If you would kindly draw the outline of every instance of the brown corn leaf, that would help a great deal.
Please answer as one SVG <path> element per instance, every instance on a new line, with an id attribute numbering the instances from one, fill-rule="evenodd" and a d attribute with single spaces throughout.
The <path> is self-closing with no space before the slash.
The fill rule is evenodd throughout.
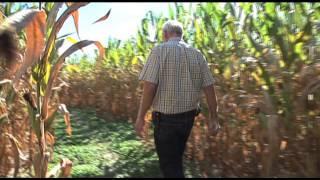
<path id="1" fill-rule="evenodd" d="M 54 24 L 48 40 L 46 46 L 46 48 L 44 52 L 43 60 L 46 61 L 47 61 L 52 51 L 55 44 L 56 37 L 60 30 L 66 20 L 73 12 L 78 10 L 79 8 L 88 4 L 88 2 L 83 2 L 85 3 L 74 3 L 69 7 L 68 7 Z"/>
<path id="2" fill-rule="evenodd" d="M 16 74 L 14 82 L 15 82 L 24 74 L 28 67 L 32 66 L 35 62 L 39 60 L 40 56 L 43 51 L 45 44 L 45 27 L 46 15 L 45 11 L 39 11 L 34 18 L 26 27 L 26 35 L 27 39 L 26 46 L 26 50 L 23 63 L 22 64 L 20 69 Z"/>
<path id="3" fill-rule="evenodd" d="M 64 113 L 64 120 L 67 128 L 66 129 L 67 134 L 71 136 L 72 135 L 72 131 L 70 118 L 70 114 L 68 110 L 67 109 L 65 104 L 61 104 L 59 107 L 59 110 Z"/>
<path id="4" fill-rule="evenodd" d="M 12 145 L 14 153 L 15 154 L 14 157 L 15 166 L 14 171 L 14 177 L 18 177 L 17 176 L 19 172 L 20 164 L 20 158 L 24 160 L 28 160 L 27 159 L 23 154 L 20 149 L 21 146 L 19 142 L 15 137 L 10 134 L 6 133 L 6 135 L 9 139 Z"/>
<path id="5" fill-rule="evenodd" d="M 94 24 L 98 22 L 106 20 L 109 16 L 111 12 L 111 8 L 107 13 L 107 14 L 97 20 L 93 23 L 91 24 Z"/>
<path id="6" fill-rule="evenodd" d="M 32 21 L 33 21 L 34 16 L 36 16 L 39 12 L 39 10 L 31 9 L 27 9 L 29 10 L 25 10 L 19 11 L 5 19 L 5 21 L 1 24 L 0 28 L 0 32 L 1 31 L 9 29 L 12 29 L 17 32 L 19 32 Z"/>
<path id="7" fill-rule="evenodd" d="M 19 153 L 19 155 L 20 159 L 24 161 L 28 160 L 26 156 L 27 155 L 24 155 L 20 149 L 21 146 L 18 140 L 10 134 L 6 133 L 5 135 L 9 138 L 11 142 L 14 142 L 15 146 L 16 146 Z"/>
<path id="8" fill-rule="evenodd" d="M 37 109 L 36 105 L 36 101 L 35 101 L 34 97 L 33 97 L 31 92 L 26 92 L 28 93 L 23 94 L 23 97 L 26 102 L 30 105 L 30 108 L 31 106 L 33 110 L 36 111 Z"/>
<path id="9" fill-rule="evenodd" d="M 66 177 L 70 177 L 72 168 L 72 161 L 70 161 L 69 159 L 65 158 L 62 158 L 64 159 L 60 160 L 60 168 L 61 166 L 60 171 L 59 178 Z"/>
<path id="10" fill-rule="evenodd" d="M 45 126 L 45 131 L 47 131 L 53 127 L 51 127 L 52 125 L 54 120 L 57 113 L 58 108 L 54 107 L 56 108 L 52 108 L 50 109 L 49 107 L 48 117 L 44 120 Z"/>
<path id="11" fill-rule="evenodd" d="M 70 120 L 70 115 L 68 111 L 66 114 L 65 112 L 64 119 L 67 127 L 66 130 L 67 134 L 71 136 L 72 134 L 72 130 Z"/>
<path id="12" fill-rule="evenodd" d="M 79 39 L 80 39 L 79 32 L 79 11 L 77 10 L 73 12 L 72 13 L 73 18 L 77 33 Z M 76 4 L 74 3 L 66 2 L 66 4 L 69 8 L 72 4 Z"/>
<path id="13" fill-rule="evenodd" d="M 46 142 L 49 146 L 53 147 L 53 145 L 55 142 L 55 138 L 51 133 L 47 132 L 46 133 Z"/>
<path id="14" fill-rule="evenodd" d="M 66 40 L 73 44 L 77 43 L 78 41 L 75 39 L 71 37 L 67 37 Z M 84 51 L 81 47 L 81 50 L 84 54 Z M 79 39 L 80 39 L 80 38 L 79 37 Z"/>
<path id="15" fill-rule="evenodd" d="M 5 155 L 5 151 L 6 147 L 4 143 L 1 143 L 0 146 L 0 156 L 2 159 Z M 1 139 L 2 141 L 2 138 Z"/>
<path id="16" fill-rule="evenodd" d="M 33 165 L 35 174 L 35 177 L 40 178 L 44 178 L 46 176 L 47 172 L 48 165 L 49 159 L 49 153 L 44 153 L 43 157 L 40 152 L 37 152 L 34 157 L 33 161 Z"/>
<path id="17" fill-rule="evenodd" d="M 11 143 L 13 148 L 14 156 L 14 165 L 15 163 L 14 172 L 14 177 L 18 177 L 17 176 L 19 172 L 20 163 L 19 156 L 19 146 L 18 142 L 14 139 L 13 138 L 15 137 L 9 137 Z"/>
<path id="18" fill-rule="evenodd" d="M 19 57 L 18 46 L 15 32 L 19 32 L 24 28 L 31 22 L 35 20 L 37 16 L 42 16 L 42 15 L 41 11 L 35 10 L 22 10 L 12 15 L 5 19 L 5 21 L 1 24 L 0 29 L 0 55 L 5 57 L 9 68 L 10 69 L 17 69 L 17 61 Z M 19 74 L 23 74 L 25 72 L 18 72 Z M 15 72 L 15 70 L 10 71 Z"/>
<path id="19" fill-rule="evenodd" d="M 41 159 L 40 154 L 39 152 L 35 154 L 33 160 L 33 165 L 34 169 L 35 177 L 40 177 L 41 171 L 41 167 L 40 169 L 41 165 Z"/>
<path id="20" fill-rule="evenodd" d="M 4 68 L 11 69 L 12 69 L 11 67 L 16 64 L 17 64 L 16 61 L 18 49 L 18 47 L 16 35 L 13 30 L 4 30 L 0 32 L 0 56 L 4 58 L 5 62 L 5 64 Z M 3 78 L 6 76 L 2 77 Z"/>
<path id="21" fill-rule="evenodd" d="M 61 89 L 64 87 L 70 87 L 70 85 L 64 81 L 62 81 L 61 79 L 59 80 L 63 82 L 61 83 L 56 87 L 53 87 L 52 90 L 57 91 L 63 90 Z"/>
<path id="22" fill-rule="evenodd" d="M 49 171 L 46 176 L 48 178 L 55 178 L 60 177 L 58 178 L 66 177 L 70 177 L 72 168 L 72 161 L 66 158 L 64 158 L 59 160 L 61 161 Z"/>
<path id="23" fill-rule="evenodd" d="M 97 41 L 93 44 L 95 44 L 99 51 L 99 58 L 98 59 L 100 63 L 104 58 L 105 54 L 105 49 L 99 41 Z"/>

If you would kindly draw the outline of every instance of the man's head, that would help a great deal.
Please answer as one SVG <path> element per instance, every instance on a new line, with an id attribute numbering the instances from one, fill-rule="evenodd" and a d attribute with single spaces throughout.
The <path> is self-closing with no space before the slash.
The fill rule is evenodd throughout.
<path id="1" fill-rule="evenodd" d="M 174 37 L 178 37 L 182 38 L 183 34 L 183 27 L 181 23 L 177 21 L 173 20 L 170 20 L 168 21 L 164 24 L 162 29 L 163 31 L 163 39 L 164 41 L 168 41 L 169 39 Z"/>

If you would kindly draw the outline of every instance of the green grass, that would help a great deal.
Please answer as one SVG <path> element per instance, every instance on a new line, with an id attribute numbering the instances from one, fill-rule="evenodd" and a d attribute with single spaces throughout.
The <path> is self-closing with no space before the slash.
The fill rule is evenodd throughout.
<path id="1" fill-rule="evenodd" d="M 73 162 L 72 177 L 156 177 L 162 177 L 158 163 L 158 159 L 153 146 L 147 146 L 140 140 L 135 135 L 132 123 L 124 121 L 107 121 L 97 118 L 94 111 L 88 110 L 71 109 L 72 136 L 67 136 L 63 119 L 61 115 L 56 119 L 55 126 L 55 131 L 56 141 L 53 160 L 50 164 L 49 169 L 59 162 L 59 158 L 67 157 Z M 187 167 L 187 177 L 195 177 Z M 194 172 L 194 167 L 190 169 Z"/>

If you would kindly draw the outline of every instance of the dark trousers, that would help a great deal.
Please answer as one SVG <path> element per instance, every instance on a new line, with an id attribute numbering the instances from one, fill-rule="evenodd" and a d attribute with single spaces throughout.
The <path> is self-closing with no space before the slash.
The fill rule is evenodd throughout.
<path id="1" fill-rule="evenodd" d="M 187 113 L 183 113 L 178 116 L 172 116 L 162 115 L 161 113 L 153 112 L 152 114 L 152 118 L 154 126 L 154 137 L 156 149 L 159 160 L 160 168 L 165 178 L 184 178 L 183 165 L 183 156 L 186 144 L 191 131 L 196 113 L 195 111 L 190 111 Z"/>

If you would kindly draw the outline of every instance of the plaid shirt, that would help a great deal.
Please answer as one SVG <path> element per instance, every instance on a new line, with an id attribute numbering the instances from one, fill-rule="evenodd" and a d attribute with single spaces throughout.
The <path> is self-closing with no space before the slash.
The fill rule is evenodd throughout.
<path id="1" fill-rule="evenodd" d="M 200 51 L 191 47 L 179 38 L 172 38 L 167 42 L 163 43 L 153 48 L 141 73 L 140 72 L 139 80 L 147 81 L 158 85 L 157 90 L 152 105 L 152 109 L 166 114 L 173 114 L 185 112 L 196 109 L 200 101 L 201 89 L 214 83 L 214 80 L 204 56 L 202 55 Z"/>

